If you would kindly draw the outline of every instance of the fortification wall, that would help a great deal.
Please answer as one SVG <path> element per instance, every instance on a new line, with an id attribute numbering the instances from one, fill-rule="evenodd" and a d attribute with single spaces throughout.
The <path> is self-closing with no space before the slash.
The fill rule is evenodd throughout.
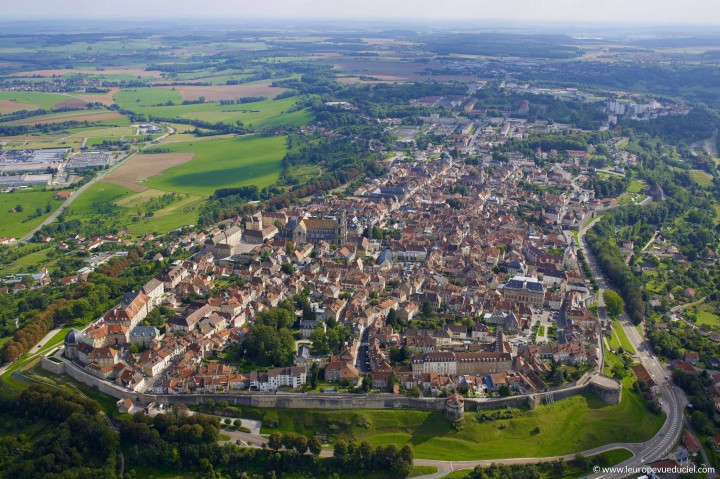
<path id="1" fill-rule="evenodd" d="M 415 398 L 386 394 L 359 395 L 307 394 L 294 393 L 268 394 L 240 392 L 225 394 L 195 394 L 161 395 L 139 394 L 128 393 L 128 397 L 145 402 L 156 402 L 166 404 L 179 404 L 196 405 L 205 403 L 209 401 L 226 401 L 229 405 L 267 408 L 316 409 L 390 409 L 443 410 L 445 405 L 445 398 Z"/>
<path id="2" fill-rule="evenodd" d="M 65 359 L 60 359 L 60 364 L 43 356 L 41 362 L 43 368 L 55 374 L 66 374 L 80 382 L 116 398 L 130 397 L 135 401 L 150 403 L 199 405 L 211 401 L 224 401 L 235 406 L 247 406 L 265 408 L 316 409 L 390 409 L 445 410 L 445 398 L 417 398 L 388 394 L 371 394 L 367 395 L 339 394 L 266 393 L 242 391 L 213 394 L 152 394 L 136 393 L 125 389 L 115 384 L 90 375 L 80 367 Z M 536 394 L 486 399 L 466 398 L 465 403 L 465 410 L 531 407 L 548 402 L 548 396 L 553 402 L 579 394 L 590 392 L 605 402 L 612 405 L 620 403 L 622 395 L 622 385 L 618 380 L 604 376 L 593 376 L 589 381 L 579 385 L 572 385 Z"/>

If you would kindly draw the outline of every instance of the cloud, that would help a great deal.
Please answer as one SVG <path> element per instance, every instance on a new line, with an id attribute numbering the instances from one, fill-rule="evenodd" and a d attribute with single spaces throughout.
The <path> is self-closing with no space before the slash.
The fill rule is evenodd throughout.
<path id="1" fill-rule="evenodd" d="M 3 8 L 5 18 L 126 18 L 157 20 L 177 18 L 262 19 L 324 19 L 337 18 L 405 20 L 489 20 L 619 22 L 710 24 L 720 22 L 720 2 L 713 0 L 458 0 L 360 0 L 151 0 L 100 1 L 96 0 L 31 0 L 24 2 L 8 2 Z"/>

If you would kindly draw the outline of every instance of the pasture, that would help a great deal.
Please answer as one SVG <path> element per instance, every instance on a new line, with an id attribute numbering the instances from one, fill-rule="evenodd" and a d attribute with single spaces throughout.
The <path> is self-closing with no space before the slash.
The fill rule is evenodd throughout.
<path id="1" fill-rule="evenodd" d="M 132 111 L 136 113 L 170 119 L 179 118 L 217 123 L 235 124 L 239 121 L 246 125 L 261 126 L 284 125 L 300 125 L 312 120 L 312 115 L 308 108 L 290 112 L 296 101 L 295 97 L 276 100 L 266 100 L 252 103 L 225 105 L 218 103 L 182 104 L 182 97 L 176 86 L 176 90 L 170 90 L 162 88 L 139 88 L 119 91 L 115 96 L 115 100 L 121 107 Z"/>
<path id="2" fill-rule="evenodd" d="M 698 307 L 697 317 L 696 324 L 699 325 L 715 326 L 720 325 L 720 315 L 718 315 L 718 309 L 716 304 L 710 303 L 706 303 L 699 306 Z"/>
<path id="3" fill-rule="evenodd" d="M 19 239 L 41 223 L 50 213 L 45 210 L 49 205 L 50 211 L 54 211 L 62 202 L 54 200 L 55 192 L 49 191 L 37 187 L 32 189 L 20 190 L 0 194 L 0 237 L 12 237 Z M 12 212 L 18 205 L 22 207 L 22 211 Z M 39 216 L 36 215 L 38 208 L 43 213 Z"/>
<path id="4" fill-rule="evenodd" d="M 201 197 L 185 194 L 179 194 L 175 200 L 148 215 L 148 203 L 166 194 L 166 191 L 152 190 L 147 189 L 141 192 L 136 192 L 115 184 L 100 181 L 91 186 L 72 204 L 68 215 L 68 219 L 79 219 L 89 223 L 98 224 L 106 224 L 111 221 L 112 226 L 118 230 L 125 230 L 134 235 L 139 236 L 149 233 L 164 233 L 182 226 L 196 224 L 200 206 L 205 200 Z"/>
<path id="5" fill-rule="evenodd" d="M 29 108 L 33 110 L 40 109 L 51 110 L 58 104 L 66 101 L 77 100 L 71 96 L 64 94 L 30 92 L 0 91 L 0 101 L 7 101 L 30 105 L 36 108 Z"/>
<path id="6" fill-rule="evenodd" d="M 165 170 L 159 175 L 145 180 L 144 186 L 161 190 L 172 191 L 207 197 L 220 188 L 252 185 L 256 185 L 260 188 L 273 184 L 277 181 L 281 168 L 281 162 L 287 150 L 286 137 L 246 137 L 238 138 L 172 143 L 163 144 L 162 149 L 169 149 L 173 154 L 194 153 L 192 160 Z"/>

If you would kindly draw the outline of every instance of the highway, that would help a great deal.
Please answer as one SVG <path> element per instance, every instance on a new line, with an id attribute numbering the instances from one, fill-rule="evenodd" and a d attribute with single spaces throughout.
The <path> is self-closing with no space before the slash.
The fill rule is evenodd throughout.
<path id="1" fill-rule="evenodd" d="M 626 447 L 636 455 L 619 465 L 619 467 L 639 467 L 662 458 L 668 454 L 680 438 L 684 421 L 683 411 L 687 404 L 687 400 L 683 391 L 673 384 L 670 370 L 660 362 L 653 352 L 648 340 L 643 337 L 624 312 L 619 318 L 620 323 L 636 353 L 638 361 L 647 369 L 651 376 L 660 387 L 662 407 L 667 416 L 667 420 L 659 432 L 650 440 L 632 447 Z M 594 220 L 579 232 L 580 247 L 591 268 L 593 276 L 599 285 L 599 293 L 598 314 L 600 319 L 605 321 L 609 320 L 603 301 L 603 291 L 609 288 L 608 282 L 602 275 L 595 259 L 588 246 L 585 235 L 587 231 L 599 218 Z M 595 474 L 589 477 L 596 479 L 624 478 L 627 474 Z"/>

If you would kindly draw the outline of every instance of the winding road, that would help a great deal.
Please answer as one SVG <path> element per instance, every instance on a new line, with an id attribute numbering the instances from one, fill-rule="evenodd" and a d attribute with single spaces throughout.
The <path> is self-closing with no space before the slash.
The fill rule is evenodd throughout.
<path id="1" fill-rule="evenodd" d="M 648 463 L 662 458 L 669 453 L 680 438 L 684 421 L 683 411 L 687 403 L 687 399 L 682 391 L 673 384 L 669 369 L 664 366 L 653 353 L 649 341 L 642 337 L 624 312 L 619 318 L 620 323 L 631 344 L 635 350 L 639 361 L 648 371 L 660 388 L 662 408 L 667 415 L 667 420 L 659 432 L 651 439 L 644 443 L 621 446 L 632 451 L 635 455 L 617 467 L 640 467 Z M 603 301 L 603 291 L 609 288 L 608 282 L 602 275 L 596 260 L 588 246 L 585 235 L 587 231 L 597 220 L 597 218 L 583 228 L 578 235 L 581 248 L 591 268 L 593 275 L 599 286 L 598 316 L 602 321 L 609 321 Z M 595 479 L 620 478 L 628 474 L 601 474 L 589 476 Z"/>

